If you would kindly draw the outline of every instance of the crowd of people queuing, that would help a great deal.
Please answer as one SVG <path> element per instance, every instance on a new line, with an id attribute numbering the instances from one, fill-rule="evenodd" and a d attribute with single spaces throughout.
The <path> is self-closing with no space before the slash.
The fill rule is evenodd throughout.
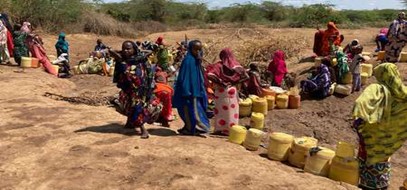
<path id="1" fill-rule="evenodd" d="M 256 63 L 251 63 L 248 68 L 244 68 L 235 57 L 231 48 L 225 48 L 219 53 L 219 61 L 212 64 L 203 64 L 203 42 L 196 40 L 185 40 L 179 43 L 176 49 L 170 50 L 163 37 L 159 37 L 155 42 L 146 41 L 142 42 L 127 41 L 123 42 L 121 50 L 114 50 L 98 39 L 91 56 L 109 58 L 115 60 L 113 81 L 121 91 L 115 103 L 117 111 L 128 117 L 124 128 L 141 129 L 141 139 L 150 137 L 144 124 L 157 122 L 168 128 L 175 115 L 171 108 L 175 108 L 185 125 L 177 131 L 182 135 L 204 135 L 210 132 L 210 117 L 214 117 L 214 132 L 221 135 L 228 135 L 230 127 L 239 123 L 239 98 L 255 95 L 261 96 L 265 90 L 271 86 L 281 87 L 286 90 L 296 85 L 296 74 L 288 72 L 285 53 L 281 50 L 272 53 L 272 58 L 266 70 L 262 72 Z M 400 13 L 397 19 L 387 28 L 383 28 L 376 37 L 377 51 L 386 51 L 385 61 L 374 69 L 374 75 L 378 82 L 368 86 L 356 101 L 353 113 L 355 129 L 360 139 L 359 155 L 360 165 L 360 186 L 365 189 L 387 189 L 390 172 L 389 158 L 407 139 L 407 130 L 404 115 L 407 111 L 407 89 L 403 84 L 395 63 L 407 39 L 404 30 L 406 24 L 404 13 Z M 314 98 L 323 99 L 332 94 L 330 90 L 333 84 L 343 84 L 347 73 L 352 75 L 352 92 L 361 91 L 361 64 L 369 60 L 367 56 L 362 56 L 363 46 L 357 39 L 352 40 L 342 48 L 345 38 L 333 22 L 329 22 L 326 29 L 316 31 L 313 50 L 316 55 L 322 58 L 321 63 L 310 69 L 308 78 L 299 82 L 299 86 L 303 94 L 307 94 Z M 65 33 L 60 33 L 55 47 L 59 59 L 51 63 L 46 54 L 41 37 L 35 34 L 29 21 L 12 27 L 6 14 L 0 14 L 0 58 L 2 63 L 9 64 L 11 56 L 19 66 L 22 57 L 36 57 L 48 73 L 62 77 L 70 76 L 69 47 Z M 60 65 L 60 72 L 54 71 L 52 64 Z M 262 73 L 266 73 L 272 80 L 263 80 Z M 169 79 L 174 79 L 172 85 Z"/>

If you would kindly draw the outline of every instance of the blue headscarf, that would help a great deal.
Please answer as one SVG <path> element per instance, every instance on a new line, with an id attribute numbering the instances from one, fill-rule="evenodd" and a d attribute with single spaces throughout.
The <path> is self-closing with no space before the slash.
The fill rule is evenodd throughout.
<path id="1" fill-rule="evenodd" d="M 198 98 L 202 101 L 201 103 L 205 110 L 207 106 L 207 97 L 206 90 L 204 84 L 204 78 L 200 59 L 196 57 L 192 54 L 192 49 L 195 43 L 200 41 L 191 41 L 188 45 L 188 51 L 186 56 L 182 62 L 181 65 L 175 87 L 175 91 L 173 101 L 173 107 L 177 108 L 181 108 L 185 105 L 186 99 L 193 98 Z"/>
<path id="2" fill-rule="evenodd" d="M 69 45 L 67 41 L 65 40 L 65 36 L 66 36 L 64 32 L 60 32 L 58 40 L 55 46 L 57 50 L 57 51 L 61 51 L 61 53 L 68 53 L 69 47 Z"/>

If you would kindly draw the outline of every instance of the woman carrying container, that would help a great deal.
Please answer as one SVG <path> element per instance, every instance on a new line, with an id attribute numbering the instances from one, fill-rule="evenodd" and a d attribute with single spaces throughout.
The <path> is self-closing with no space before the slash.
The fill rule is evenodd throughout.
<path id="1" fill-rule="evenodd" d="M 400 148 L 407 139 L 407 118 L 405 117 L 407 113 L 407 88 L 403 83 L 402 79 L 396 65 L 389 63 L 385 63 L 378 66 L 374 69 L 374 75 L 378 82 L 368 86 L 356 101 L 353 111 L 354 124 L 353 126 L 357 132 L 359 137 L 359 147 L 360 173 L 360 186 L 364 189 L 387 189 L 389 182 L 391 166 L 389 161 L 391 156 Z"/>
<path id="2" fill-rule="evenodd" d="M 220 133 L 223 135 L 228 135 L 230 127 L 238 124 L 239 120 L 239 112 L 238 91 L 236 85 L 242 82 L 248 78 L 244 69 L 237 61 L 234 56 L 230 48 L 224 48 L 220 53 L 220 61 L 207 67 L 208 79 L 215 84 L 215 100 L 214 98 L 215 106 L 214 112 L 215 116 L 215 133 Z"/>

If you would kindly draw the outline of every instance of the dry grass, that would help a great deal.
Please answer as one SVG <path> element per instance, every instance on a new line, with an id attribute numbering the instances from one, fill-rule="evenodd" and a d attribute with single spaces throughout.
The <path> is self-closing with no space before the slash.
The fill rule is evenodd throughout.
<path id="1" fill-rule="evenodd" d="M 206 56 L 208 60 L 214 62 L 218 57 L 218 53 L 225 47 L 233 47 L 235 56 L 241 63 L 241 64 L 246 66 L 252 62 L 265 63 L 269 61 L 272 57 L 272 53 L 278 50 L 282 50 L 286 53 L 286 58 L 295 59 L 299 60 L 301 51 L 305 48 L 310 46 L 309 40 L 303 37 L 290 35 L 286 35 L 283 33 L 270 33 L 270 32 L 260 28 L 240 28 L 235 30 L 235 32 L 223 38 L 217 39 L 212 39 L 207 41 Z"/>

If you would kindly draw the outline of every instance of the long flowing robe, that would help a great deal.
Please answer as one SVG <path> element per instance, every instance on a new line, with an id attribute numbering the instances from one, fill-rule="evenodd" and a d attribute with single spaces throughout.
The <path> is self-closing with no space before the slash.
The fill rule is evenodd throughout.
<path id="1" fill-rule="evenodd" d="M 148 61 L 139 57 L 134 57 L 122 62 L 116 65 L 115 70 L 117 67 L 116 81 L 117 85 L 121 90 L 119 94 L 119 101 L 123 108 L 123 114 L 127 116 L 128 118 L 127 122 L 134 127 L 140 127 L 145 123 L 149 121 L 151 116 L 147 110 L 147 105 L 150 104 L 155 103 L 155 96 L 153 96 L 154 84 L 154 74 L 153 70 L 150 65 L 146 63 Z"/>
<path id="2" fill-rule="evenodd" d="M 180 67 L 178 77 L 176 82 L 174 95 L 173 100 L 173 107 L 178 109 L 178 113 L 185 124 L 183 129 L 187 130 L 190 134 L 194 134 L 200 131 L 203 132 L 209 132 L 210 128 L 210 124 L 206 114 L 208 102 L 206 91 L 204 84 L 204 80 L 202 68 L 201 64 L 201 60 L 197 58 L 191 53 L 192 49 L 192 44 L 190 43 L 187 55 L 182 62 Z"/>
<path id="3" fill-rule="evenodd" d="M 407 87 L 403 84 L 402 79 L 396 65 L 389 63 L 384 63 L 374 69 L 374 75 L 379 83 L 369 85 L 355 102 L 353 112 L 353 116 L 355 120 L 355 127 L 358 133 L 359 141 L 360 179 L 360 185 L 374 189 L 384 188 L 388 186 L 390 175 L 391 164 L 388 160 L 403 144 L 407 139 L 407 118 L 405 117 L 407 113 Z"/>
<path id="4" fill-rule="evenodd" d="M 286 73 L 288 72 L 287 69 L 284 57 L 284 52 L 280 50 L 279 50 L 274 53 L 274 55 L 273 59 L 270 63 L 267 70 L 273 74 L 273 85 L 280 86 L 283 80 Z"/>
<path id="5" fill-rule="evenodd" d="M 328 56 L 331 51 L 331 45 L 340 46 L 342 41 L 339 31 L 335 24 L 333 22 L 329 22 L 327 26 L 328 28 L 324 32 L 322 43 L 322 51 L 321 49 L 322 56 Z"/>
<path id="6" fill-rule="evenodd" d="M 240 82 L 243 77 L 245 76 L 243 67 L 237 62 L 232 52 L 229 48 L 226 48 L 221 51 L 220 55 L 221 61 L 214 64 L 208 66 L 207 69 L 208 76 L 211 76 L 212 78 L 216 78 L 218 83 L 215 87 L 214 96 L 215 107 L 214 111 L 215 117 L 215 132 L 220 132 L 223 134 L 227 135 L 231 126 L 239 124 L 239 113 L 238 94 L 237 89 L 235 85 Z"/>
<path id="7" fill-rule="evenodd" d="M 31 53 L 33 57 L 37 58 L 47 72 L 51 74 L 56 76 L 58 75 L 58 71 L 53 67 L 47 56 L 46 51 L 42 44 L 40 39 L 38 40 L 34 38 L 34 39 L 29 40 L 29 48 Z"/>
<path id="8" fill-rule="evenodd" d="M 28 34 L 24 32 L 18 31 L 14 31 L 14 46 L 15 44 L 14 51 L 14 58 L 16 62 L 20 65 L 21 63 L 21 57 L 27 57 L 29 56 L 29 52 L 27 46 L 25 42 Z"/>

